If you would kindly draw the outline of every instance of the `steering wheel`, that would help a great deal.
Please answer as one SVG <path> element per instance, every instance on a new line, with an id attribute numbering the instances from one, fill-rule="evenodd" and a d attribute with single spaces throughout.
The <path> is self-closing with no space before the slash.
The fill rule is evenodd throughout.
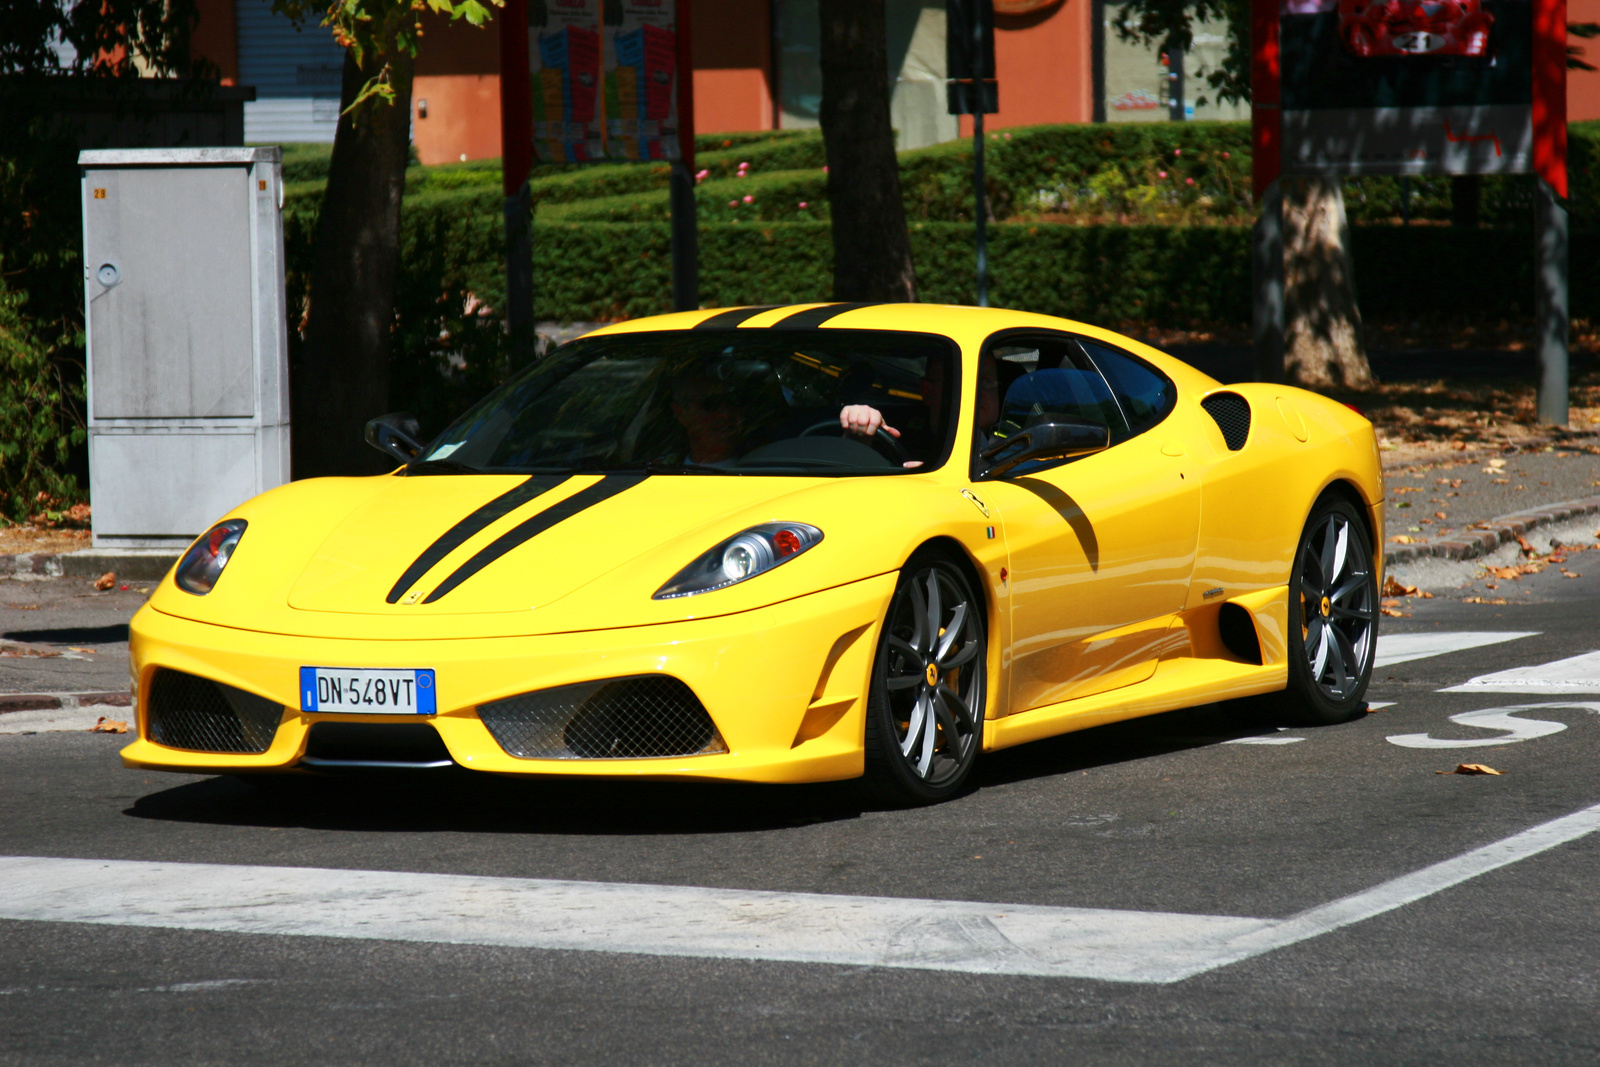
<path id="1" fill-rule="evenodd" d="M 900 440 L 881 426 L 874 433 L 874 439 L 886 445 L 897 461 L 904 463 L 912 458 Z M 847 432 L 835 418 L 816 423 L 799 432 L 801 437 L 816 435 L 831 429 L 841 436 L 846 436 Z"/>

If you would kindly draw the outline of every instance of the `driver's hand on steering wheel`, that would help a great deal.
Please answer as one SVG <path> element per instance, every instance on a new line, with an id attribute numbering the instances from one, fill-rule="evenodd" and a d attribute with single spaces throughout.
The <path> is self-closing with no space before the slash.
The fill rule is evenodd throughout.
<path id="1" fill-rule="evenodd" d="M 879 411 L 868 404 L 847 405 L 840 411 L 840 426 L 846 432 L 870 437 L 880 429 L 895 438 L 901 437 L 900 431 L 887 424 Z"/>

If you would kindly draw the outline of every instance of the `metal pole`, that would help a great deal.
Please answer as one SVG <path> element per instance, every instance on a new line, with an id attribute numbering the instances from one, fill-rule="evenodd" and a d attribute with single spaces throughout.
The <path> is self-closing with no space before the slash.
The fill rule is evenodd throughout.
<path id="1" fill-rule="evenodd" d="M 531 222 L 532 206 L 529 179 L 533 158 L 533 135 L 529 39 L 526 0 L 506 0 L 499 22 L 502 159 L 505 231 L 507 322 L 514 364 L 523 365 L 534 355 L 535 339 L 532 270 Z"/>
<path id="2" fill-rule="evenodd" d="M 984 167 L 984 119 L 981 81 L 975 80 L 974 89 L 978 103 L 974 111 L 974 188 L 976 235 L 977 307 L 989 307 L 986 225 L 987 219 Z"/>
<path id="3" fill-rule="evenodd" d="M 1283 208 L 1281 179 L 1274 179 L 1266 188 L 1260 200 L 1260 214 L 1253 227 L 1252 238 L 1253 306 L 1255 377 L 1262 382 L 1282 382 L 1284 374 L 1284 334 L 1285 330 Z"/>
<path id="4" fill-rule="evenodd" d="M 507 324 L 515 367 L 525 365 L 536 353 L 532 264 L 532 203 L 529 183 L 524 180 L 517 192 L 504 200 L 504 217 L 506 249 Z"/>
<path id="5" fill-rule="evenodd" d="M 1542 177 L 1537 179 L 1538 189 L 1535 232 L 1536 256 L 1536 346 L 1539 364 L 1539 380 L 1537 396 L 1537 416 L 1542 423 L 1566 426 L 1569 420 L 1569 280 L 1568 209 L 1549 183 Z"/>
<path id="6" fill-rule="evenodd" d="M 1167 93 L 1170 121 L 1186 121 L 1184 54 L 1169 37 L 1165 50 L 1168 62 L 1167 71 Z"/>
<path id="7" fill-rule="evenodd" d="M 680 160 L 671 165 L 669 198 L 671 218 L 671 239 L 673 307 L 675 311 L 696 310 L 699 306 L 698 283 L 697 212 L 694 178 L 686 163 Z"/>

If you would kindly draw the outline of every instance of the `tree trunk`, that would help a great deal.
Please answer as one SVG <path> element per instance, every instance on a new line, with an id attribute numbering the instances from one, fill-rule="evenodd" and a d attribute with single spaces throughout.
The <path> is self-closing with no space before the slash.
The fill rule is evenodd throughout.
<path id="1" fill-rule="evenodd" d="M 916 288 L 890 116 L 890 92 L 886 46 L 885 0 L 820 0 L 822 99 L 820 115 L 829 169 L 827 187 L 831 211 L 834 254 L 834 299 L 844 301 L 915 301 Z"/>
<path id="2" fill-rule="evenodd" d="M 371 54 L 363 67 L 346 52 L 340 104 L 345 108 L 388 59 L 395 98 L 393 106 L 371 97 L 353 114 L 343 114 L 339 121 L 317 230 L 304 353 L 293 374 L 292 461 L 294 478 L 375 473 L 394 465 L 364 443 L 364 422 L 387 411 L 391 346 L 400 240 L 400 212 L 408 154 L 413 62 L 410 57 L 391 47 L 387 56 Z"/>
<path id="3" fill-rule="evenodd" d="M 1310 388 L 1342 387 L 1363 388 L 1374 383 L 1362 341 L 1362 325 L 1348 249 L 1349 231 L 1340 184 L 1337 179 L 1284 177 L 1283 181 L 1285 330 L 1285 375 L 1287 383 Z"/>

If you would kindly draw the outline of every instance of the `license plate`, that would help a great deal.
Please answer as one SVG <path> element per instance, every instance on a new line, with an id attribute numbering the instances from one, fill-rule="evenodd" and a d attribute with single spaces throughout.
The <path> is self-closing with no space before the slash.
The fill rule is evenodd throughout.
<path id="1" fill-rule="evenodd" d="M 393 669 L 302 667 L 300 671 L 301 710 L 305 712 L 329 712 L 375 714 L 407 714 L 434 715 L 437 707 L 433 669 Z"/>

